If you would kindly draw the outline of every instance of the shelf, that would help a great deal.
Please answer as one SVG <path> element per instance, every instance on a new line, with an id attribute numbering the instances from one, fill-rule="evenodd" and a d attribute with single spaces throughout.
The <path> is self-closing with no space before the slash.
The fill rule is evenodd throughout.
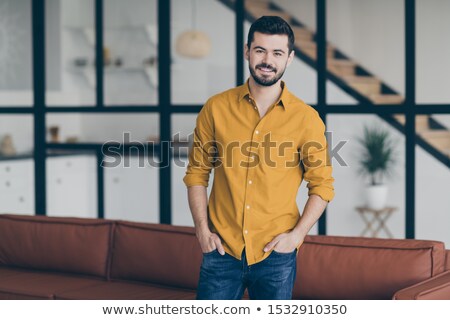
<path id="1" fill-rule="evenodd" d="M 143 73 L 146 77 L 150 86 L 158 89 L 158 76 L 156 67 L 136 66 L 123 66 L 119 67 L 113 66 L 105 66 L 103 69 L 105 75 L 111 74 L 130 73 L 137 73 L 135 72 Z M 96 80 L 95 71 L 95 67 L 69 67 L 66 69 L 68 72 L 82 74 L 86 79 L 89 85 L 93 88 L 95 88 Z"/>
<path id="2" fill-rule="evenodd" d="M 133 25 L 111 26 L 105 26 L 103 30 L 108 33 L 120 31 L 137 32 L 135 31 L 141 32 L 145 32 L 147 39 L 151 45 L 156 46 L 158 45 L 158 31 L 156 25 L 146 24 L 140 25 Z M 64 29 L 78 32 L 82 32 L 91 46 L 95 46 L 95 31 L 93 27 L 69 26 L 64 26 Z"/>
<path id="3" fill-rule="evenodd" d="M 19 160 L 28 159 L 33 158 L 33 153 L 28 153 L 29 152 L 25 153 L 20 153 L 13 155 L 1 155 L 0 153 L 0 161 L 4 161 Z"/>

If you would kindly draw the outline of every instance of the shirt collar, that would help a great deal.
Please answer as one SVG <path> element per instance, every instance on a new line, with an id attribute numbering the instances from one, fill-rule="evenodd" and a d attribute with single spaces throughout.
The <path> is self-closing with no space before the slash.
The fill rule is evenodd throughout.
<path id="1" fill-rule="evenodd" d="M 289 103 L 290 99 L 290 94 L 284 81 L 281 81 L 282 92 L 279 99 L 276 103 L 276 105 L 280 105 L 284 107 L 284 109 L 288 108 Z M 240 103 L 243 99 L 247 97 L 251 97 L 251 94 L 249 90 L 249 79 L 247 79 L 246 83 L 240 86 L 239 89 L 238 100 Z"/>

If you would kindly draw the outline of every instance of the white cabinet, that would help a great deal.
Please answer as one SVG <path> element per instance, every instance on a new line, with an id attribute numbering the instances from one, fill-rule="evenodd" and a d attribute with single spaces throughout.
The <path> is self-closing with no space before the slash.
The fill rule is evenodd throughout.
<path id="1" fill-rule="evenodd" d="M 21 160 L 0 161 L 0 213 L 27 214 L 34 214 L 35 207 L 34 196 L 34 163 L 32 159 L 25 159 Z"/>
<path id="2" fill-rule="evenodd" d="M 105 214 L 105 218 L 112 219 L 120 219 L 129 221 L 159 223 L 159 169 L 153 165 L 150 165 L 147 157 L 128 157 L 129 164 L 123 161 L 115 167 L 108 167 L 104 169 Z"/>
<path id="3" fill-rule="evenodd" d="M 96 157 L 93 155 L 71 155 L 69 156 L 64 156 L 48 157 L 46 163 L 47 211 L 47 215 L 54 216 L 97 217 L 97 194 Z"/>

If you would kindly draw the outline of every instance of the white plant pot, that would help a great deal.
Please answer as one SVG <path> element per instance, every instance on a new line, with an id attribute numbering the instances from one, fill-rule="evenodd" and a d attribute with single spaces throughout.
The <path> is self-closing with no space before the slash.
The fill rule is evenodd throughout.
<path id="1" fill-rule="evenodd" d="M 386 207 L 387 195 L 388 189 L 387 185 L 372 185 L 366 187 L 366 206 L 371 209 L 376 210 L 380 210 Z"/>

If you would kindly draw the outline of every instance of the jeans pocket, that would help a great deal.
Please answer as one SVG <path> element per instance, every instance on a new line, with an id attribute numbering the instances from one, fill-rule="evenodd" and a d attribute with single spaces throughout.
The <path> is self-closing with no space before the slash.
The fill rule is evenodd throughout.
<path id="1" fill-rule="evenodd" d="M 203 253 L 202 252 L 203 256 L 208 256 L 213 254 L 219 251 L 216 250 L 218 249 L 214 249 L 214 250 L 210 252 Z"/>
<path id="2" fill-rule="evenodd" d="M 288 253 L 280 252 L 273 250 L 273 253 L 277 255 L 281 255 L 285 256 L 287 255 L 291 255 L 295 253 L 296 253 L 297 249 L 296 248 L 291 252 L 286 252 Z"/>

